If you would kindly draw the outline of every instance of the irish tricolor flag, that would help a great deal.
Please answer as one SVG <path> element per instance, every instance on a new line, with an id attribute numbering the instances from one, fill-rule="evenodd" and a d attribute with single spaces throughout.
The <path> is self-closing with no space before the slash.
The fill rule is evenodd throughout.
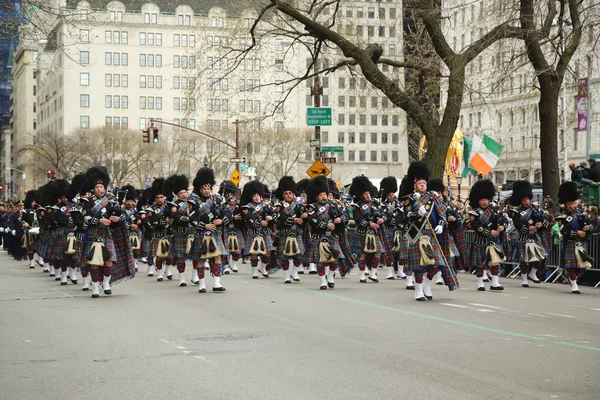
<path id="1" fill-rule="evenodd" d="M 469 167 L 475 170 L 479 173 L 485 176 L 489 174 L 499 160 L 504 146 L 486 135 L 482 138 L 476 135 L 473 138 L 473 146 L 470 153 L 469 162 Z"/>

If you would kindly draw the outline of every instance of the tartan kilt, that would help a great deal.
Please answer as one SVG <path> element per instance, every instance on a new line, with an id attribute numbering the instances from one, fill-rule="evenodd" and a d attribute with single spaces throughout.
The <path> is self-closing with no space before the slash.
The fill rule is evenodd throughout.
<path id="1" fill-rule="evenodd" d="M 100 236 L 99 239 L 102 239 L 105 247 L 111 254 L 111 261 L 116 262 L 117 260 L 115 244 L 112 238 L 108 234 Z M 79 265 L 83 265 L 87 264 L 87 257 L 92 244 L 95 242 L 96 238 L 89 238 L 87 245 L 84 245 L 82 255 L 80 261 L 84 261 Z"/>
<path id="2" fill-rule="evenodd" d="M 408 256 L 408 243 L 406 239 L 405 239 L 403 235 L 401 235 L 400 240 L 400 246 L 398 254 L 398 258 L 399 262 L 400 265 L 404 265 L 406 263 Z"/>
<path id="3" fill-rule="evenodd" d="M 223 236 L 223 242 L 226 244 L 230 235 L 235 235 L 237 238 L 240 249 L 240 254 L 243 253 L 247 253 L 248 248 L 248 244 L 244 235 L 242 231 L 238 229 L 233 229 L 235 230 L 230 230 L 224 233 Z"/>
<path id="4" fill-rule="evenodd" d="M 27 252 L 30 253 L 36 253 L 39 247 L 39 235 L 28 235 L 28 241 Z"/>
<path id="5" fill-rule="evenodd" d="M 276 250 L 275 245 L 274 247 L 273 236 L 270 234 L 261 234 L 261 236 L 263 236 L 265 243 L 267 255 L 271 252 Z M 248 235 L 247 239 L 248 255 L 254 238 L 256 236 Z"/>
<path id="6" fill-rule="evenodd" d="M 393 249 L 394 245 L 394 231 L 386 230 L 381 233 L 382 244 L 383 248 L 382 254 L 383 252 L 383 258 L 387 266 L 388 264 L 392 265 L 394 261 L 394 253 Z"/>
<path id="7" fill-rule="evenodd" d="M 202 239 L 204 235 L 194 234 L 194 241 L 188 257 L 190 259 L 194 262 L 205 260 L 201 253 Z M 221 257 L 228 257 L 229 253 L 225 246 L 223 242 L 222 235 L 218 234 L 214 234 L 213 236 L 215 240 L 218 252 Z"/>
<path id="8" fill-rule="evenodd" d="M 307 263 L 312 263 L 317 264 L 320 258 L 319 251 L 319 245 L 322 238 L 317 239 L 313 239 L 305 250 L 303 260 Z M 326 237 L 330 240 L 331 247 L 333 252 L 339 253 L 338 260 L 346 258 L 341 248 L 339 243 L 339 239 L 333 236 Z"/>
<path id="9" fill-rule="evenodd" d="M 424 272 L 428 269 L 435 268 L 445 265 L 441 250 L 436 241 L 432 236 L 424 232 L 424 236 L 426 236 L 430 238 L 431 245 L 433 249 L 435 260 L 435 265 L 429 266 L 420 266 L 421 254 L 419 247 L 419 242 L 407 247 L 407 265 L 409 270 L 415 272 Z"/>
<path id="10" fill-rule="evenodd" d="M 348 272 L 354 267 L 353 263 L 354 261 L 352 257 L 348 240 L 346 233 L 344 233 L 338 238 L 340 247 L 345 258 L 339 260 L 339 266 L 340 270 L 345 270 L 343 271 Z"/>
<path id="11" fill-rule="evenodd" d="M 299 254 L 293 257 L 288 257 L 283 254 L 285 251 L 285 243 L 287 238 L 290 234 L 279 234 L 278 237 L 277 246 L 276 250 L 277 258 L 281 259 L 298 258 L 302 258 L 304 253 L 305 249 L 304 243 L 301 235 L 297 234 L 294 234 L 298 243 L 299 250 Z"/>
<path id="12" fill-rule="evenodd" d="M 453 236 L 450 234 L 447 235 L 448 241 L 448 248 L 449 250 L 447 259 L 452 259 L 452 258 L 460 255 L 460 254 L 454 240 Z"/>
<path id="13" fill-rule="evenodd" d="M 135 260 L 133 257 L 128 231 L 123 226 L 118 226 L 111 230 L 116 259 L 111 270 L 111 285 L 117 284 L 121 281 L 133 278 L 135 274 Z"/>
<path id="14" fill-rule="evenodd" d="M 541 239 L 541 244 L 543 248 L 547 251 L 551 249 L 552 243 L 552 231 L 550 227 L 545 229 L 544 229 L 540 235 Z"/>
<path id="15" fill-rule="evenodd" d="M 67 256 L 72 258 L 74 265 L 72 266 L 76 267 L 81 265 L 81 256 L 83 247 L 83 243 L 78 239 L 76 239 L 74 249 L 75 247 L 75 254 Z"/>
<path id="16" fill-rule="evenodd" d="M 48 233 L 42 233 L 39 235 L 37 247 L 38 245 L 38 253 L 46 262 L 48 259 L 47 255 L 48 253 L 50 242 L 50 237 Z"/>
<path id="17" fill-rule="evenodd" d="M 517 263 L 527 263 L 526 258 L 526 247 L 527 241 L 514 241 L 512 248 L 512 253 L 510 258 L 510 262 Z M 546 250 L 542 245 L 541 241 L 536 238 L 534 241 L 541 249 L 542 254 L 547 260 L 548 254 Z"/>
<path id="18" fill-rule="evenodd" d="M 59 236 L 52 236 L 50 239 L 50 243 L 48 249 L 47 256 L 49 260 L 63 260 L 65 257 L 64 252 L 67 247 L 67 235 L 61 235 Z"/>
<path id="19" fill-rule="evenodd" d="M 365 245 L 366 234 L 362 234 L 356 233 L 351 241 L 351 247 L 353 255 L 356 254 L 357 259 L 363 254 L 363 250 Z M 381 239 L 381 235 L 379 233 L 375 233 L 375 244 L 376 250 L 372 254 L 376 255 L 383 252 L 383 247 Z"/>
<path id="20" fill-rule="evenodd" d="M 156 252 L 156 247 L 155 247 L 152 239 L 147 238 L 143 237 L 141 241 L 141 246 L 140 250 L 141 254 L 149 258 L 153 258 L 155 256 Z"/>
<path id="21" fill-rule="evenodd" d="M 169 240 L 169 253 L 170 251 L 170 237 L 165 235 L 164 237 L 160 238 L 153 238 L 151 241 L 150 249 L 150 253 L 145 256 L 147 257 L 155 257 L 159 243 L 161 240 L 165 239 Z"/>
<path id="22" fill-rule="evenodd" d="M 481 268 L 487 265 L 487 258 L 486 251 L 487 245 L 483 245 L 472 243 L 471 246 L 468 259 L 469 261 L 468 266 L 471 271 Z"/>
<path id="23" fill-rule="evenodd" d="M 169 256 L 175 258 L 180 259 L 184 259 L 186 256 L 186 250 L 188 239 L 188 233 L 183 235 L 173 235 L 170 241 Z"/>
<path id="24" fill-rule="evenodd" d="M 579 269 L 577 261 L 575 254 L 576 246 L 576 242 L 567 242 L 563 241 L 562 245 L 561 258 L 561 267 L 569 269 Z M 583 248 L 586 248 L 585 244 Z"/>

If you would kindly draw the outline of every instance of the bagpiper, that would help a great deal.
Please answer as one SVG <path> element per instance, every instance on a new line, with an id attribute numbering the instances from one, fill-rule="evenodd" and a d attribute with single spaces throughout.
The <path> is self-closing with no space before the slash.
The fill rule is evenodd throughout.
<path id="1" fill-rule="evenodd" d="M 593 231 L 593 227 L 589 217 L 586 216 L 579 207 L 579 196 L 576 182 L 563 182 L 559 188 L 558 195 L 559 204 L 563 204 L 563 213 L 556 217 L 562 236 L 561 267 L 567 271 L 572 294 L 581 294 L 577 284 L 577 279 L 585 269 L 591 268 L 593 259 L 587 254 L 585 245 L 589 237 Z"/>
<path id="2" fill-rule="evenodd" d="M 386 279 L 390 280 L 394 280 L 394 269 L 398 261 L 398 246 L 394 244 L 400 239 L 396 236 L 398 222 L 397 219 L 397 211 L 400 207 L 400 203 L 396 196 L 398 189 L 397 178 L 390 176 L 382 179 L 380 186 L 380 194 L 382 202 L 381 207 L 383 211 L 382 218 L 384 223 L 382 227 L 381 233 L 383 248 L 383 257 L 386 269 Z"/>
<path id="3" fill-rule="evenodd" d="M 535 283 L 541 283 L 537 276 L 537 271 L 541 267 L 542 263 L 549 255 L 542 245 L 540 233 L 543 229 L 549 226 L 548 220 L 545 218 L 544 214 L 533 205 L 532 200 L 533 196 L 531 184 L 528 181 L 522 180 L 514 182 L 512 194 L 510 200 L 509 216 L 512 220 L 518 235 L 516 242 L 513 246 L 513 252 L 511 257 L 511 261 L 519 265 L 521 273 L 523 287 L 529 287 L 529 278 Z"/>
<path id="4" fill-rule="evenodd" d="M 190 255 L 194 268 L 198 271 L 199 287 L 199 293 L 206 293 L 205 274 L 204 262 L 208 261 L 213 279 L 213 292 L 222 292 L 226 291 L 221 282 L 222 258 L 229 256 L 223 242 L 223 229 L 231 220 L 232 216 L 224 204 L 224 200 L 220 195 L 211 193 L 215 184 L 214 172 L 211 168 L 202 167 L 197 172 L 193 181 L 195 208 L 190 223 L 195 230 Z"/>
<path id="5" fill-rule="evenodd" d="M 444 226 L 446 222 L 446 207 L 443 202 L 443 198 L 440 193 L 428 191 L 427 184 L 429 177 L 429 170 L 423 162 L 413 162 L 409 167 L 406 179 L 413 184 L 414 191 L 406 203 L 405 213 L 409 222 L 406 231 L 406 237 L 408 244 L 408 268 L 415 274 L 415 300 L 422 301 L 433 299 L 431 288 L 432 280 L 436 272 L 440 270 L 449 290 L 455 290 L 458 286 L 456 275 L 446 257 L 447 249 L 444 242 Z"/>
<path id="6" fill-rule="evenodd" d="M 273 217 L 268 212 L 262 200 L 264 193 L 265 186 L 259 181 L 252 181 L 245 184 L 242 192 L 240 204 L 243 213 L 247 234 L 247 238 L 249 245 L 249 252 L 253 279 L 258 279 L 259 270 L 265 279 L 270 277 L 265 267 L 270 264 L 269 257 L 274 248 L 271 230 L 268 226 Z"/>
<path id="7" fill-rule="evenodd" d="M 173 235 L 170 242 L 169 255 L 172 259 L 172 263 L 176 265 L 179 275 L 179 286 L 182 287 L 188 286 L 185 279 L 186 257 L 190 250 L 188 244 L 189 236 L 191 232 L 190 225 L 190 218 L 193 210 L 188 202 L 189 192 L 188 194 L 189 180 L 185 175 L 174 175 L 167 178 L 164 183 L 164 193 L 174 200 L 169 203 L 166 215 L 170 218 Z"/>
<path id="8" fill-rule="evenodd" d="M 381 254 L 383 249 L 381 237 L 381 230 L 384 222 L 383 215 L 379 207 L 379 202 L 372 198 L 373 185 L 367 177 L 363 176 L 356 176 L 352 181 L 349 192 L 354 198 L 354 203 L 352 204 L 353 214 L 353 218 L 356 224 L 356 231 L 352 246 L 353 253 L 357 255 L 358 265 L 360 273 L 359 281 L 366 284 L 366 268 L 370 269 L 368 279 L 374 282 L 378 282 L 377 271 Z"/>
<path id="9" fill-rule="evenodd" d="M 291 284 L 292 280 L 296 282 L 300 281 L 298 271 L 301 264 L 304 251 L 304 247 L 302 237 L 304 222 L 308 215 L 304 206 L 296 201 L 296 184 L 292 176 L 284 176 L 280 180 L 277 188 L 275 192 L 275 197 L 279 200 L 275 205 L 275 221 L 277 229 L 277 237 L 278 241 L 277 250 L 277 257 L 284 272 L 284 284 Z"/>
<path id="10" fill-rule="evenodd" d="M 26 246 L 27 255 L 29 260 L 29 266 L 31 269 L 35 268 L 36 260 L 36 249 L 37 247 L 36 240 L 39 233 L 39 223 L 37 217 L 37 205 L 35 201 L 37 194 L 37 190 L 29 190 L 26 194 L 24 205 L 24 212 L 21 217 L 21 223 L 24 230 L 27 241 Z"/>
<path id="11" fill-rule="evenodd" d="M 67 246 L 68 227 L 70 222 L 67 194 L 70 184 L 63 179 L 51 181 L 49 190 L 51 203 L 50 212 L 50 221 L 51 219 L 50 232 L 51 238 L 50 251 L 48 255 L 48 259 L 55 269 L 56 276 L 55 280 L 60 281 L 62 285 L 67 285 L 68 273 L 69 275 L 66 252 Z"/>
<path id="12" fill-rule="evenodd" d="M 138 270 L 138 265 L 137 263 L 141 256 L 141 217 L 136 207 L 137 191 L 133 185 L 124 185 L 119 192 L 119 199 L 126 217 L 125 222 L 134 258 L 135 267 L 136 273 Z"/>
<path id="13" fill-rule="evenodd" d="M 340 263 L 345 257 L 340 247 L 338 233 L 341 230 L 336 230 L 336 225 L 344 224 L 339 207 L 333 202 L 329 200 L 329 195 L 331 190 L 327 180 L 324 176 L 319 176 L 312 179 L 308 184 L 306 188 L 307 200 L 307 221 L 310 226 L 311 238 L 310 242 L 305 251 L 304 259 L 308 262 L 316 264 L 318 273 L 320 278 L 320 289 L 324 290 L 335 287 L 335 271 Z M 330 268 L 326 274 L 326 267 Z"/>
<path id="14" fill-rule="evenodd" d="M 505 288 L 499 284 L 499 265 L 506 260 L 502 248 L 502 237 L 506 228 L 504 218 L 502 214 L 495 211 L 491 205 L 495 194 L 495 185 L 489 180 L 479 180 L 473 185 L 469 194 L 469 203 L 472 209 L 469 213 L 471 227 L 475 233 L 475 237 L 471 244 L 469 264 L 476 272 L 478 291 L 485 291 L 484 279 L 489 269 L 492 275 L 490 289 L 491 290 L 501 291 Z"/>
<path id="15" fill-rule="evenodd" d="M 151 266 L 152 260 L 155 259 L 157 274 L 157 281 L 160 282 L 164 280 L 164 273 L 163 268 L 169 256 L 169 240 L 167 234 L 168 225 L 166 211 L 166 198 L 164 190 L 164 178 L 156 178 L 153 182 L 149 191 L 148 202 L 151 203 L 145 210 L 145 214 L 142 215 L 145 229 L 151 236 L 150 246 L 146 248 L 147 252 L 145 255 L 149 266 Z M 149 276 L 154 275 L 149 272 Z"/>
<path id="16" fill-rule="evenodd" d="M 329 196 L 329 201 L 332 206 L 337 207 L 337 211 L 333 211 L 334 214 L 339 216 L 342 222 L 336 223 L 334 221 L 335 228 L 331 236 L 335 236 L 338 240 L 341 251 L 344 257 L 342 258 L 338 258 L 338 264 L 337 269 L 342 277 L 344 277 L 350 272 L 353 267 L 353 261 L 351 247 L 348 239 L 347 228 L 349 222 L 351 218 L 350 215 L 349 206 L 342 201 L 341 197 L 342 193 L 339 191 L 338 186 L 332 179 L 327 178 L 328 186 L 330 191 Z M 327 276 L 329 277 L 331 271 L 327 271 Z M 335 277 L 335 274 L 331 274 L 332 278 Z"/>
<path id="17" fill-rule="evenodd" d="M 91 279 L 90 272 L 83 254 L 83 243 L 85 231 L 84 210 L 84 206 L 88 199 L 91 195 L 89 186 L 87 182 L 87 174 L 78 174 L 72 179 L 68 192 L 68 197 L 72 203 L 69 212 L 72 228 L 72 233 L 75 239 L 73 256 L 72 254 L 73 263 L 72 268 L 78 268 L 82 276 L 82 291 L 89 291 Z"/>
<path id="18" fill-rule="evenodd" d="M 236 197 L 239 189 L 235 183 L 229 180 L 225 180 L 220 184 L 219 193 L 224 199 L 225 205 L 232 214 L 233 217 L 231 221 L 223 227 L 223 240 L 229 253 L 228 260 L 223 260 L 225 267 L 225 261 L 227 261 L 227 266 L 224 271 L 225 275 L 231 272 L 238 273 L 238 261 L 247 251 L 247 246 L 244 231 L 244 224 L 242 212 L 239 206 L 239 202 Z"/>

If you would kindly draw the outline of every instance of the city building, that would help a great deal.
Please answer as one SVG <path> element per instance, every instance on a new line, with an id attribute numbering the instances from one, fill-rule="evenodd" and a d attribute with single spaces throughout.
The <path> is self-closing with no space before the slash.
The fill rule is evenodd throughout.
<path id="1" fill-rule="evenodd" d="M 193 174 L 203 163 L 212 166 L 221 180 L 232 174 L 233 164 L 228 160 L 236 153 L 224 144 L 166 123 L 185 126 L 217 137 L 231 144 L 235 142 L 235 122 L 239 121 L 240 156 L 246 158 L 242 174 L 276 183 L 279 175 L 290 174 L 302 179 L 315 159 L 314 149 L 308 143 L 314 136 L 314 129 L 307 126 L 306 115 L 315 100 L 311 93 L 312 79 L 297 81 L 314 62 L 319 71 L 342 59 L 339 52 L 327 48 L 315 61 L 306 47 L 284 37 L 264 35 L 258 46 L 247 52 L 239 52 L 252 43 L 249 30 L 257 16 L 257 10 L 231 6 L 210 7 L 211 1 L 202 2 L 206 7 L 197 11 L 186 5 L 161 7 L 161 1 L 142 4 L 137 8 L 127 8 L 120 1 L 111 1 L 102 9 L 93 8 L 85 1 L 61 3 L 69 18 L 55 18 L 48 38 L 39 43 L 36 71 L 36 101 L 31 103 L 36 115 L 27 117 L 38 137 L 55 133 L 66 135 L 101 127 L 131 131 L 130 141 L 142 141 L 142 130 L 148 129 L 153 118 L 162 142 L 168 140 L 171 149 L 191 155 L 172 164 L 167 156 L 149 160 L 148 176 L 178 172 Z M 348 68 L 320 75 L 323 92 L 320 106 L 332 108 L 332 124 L 321 128 L 322 157 L 337 159 L 335 164 L 327 163 L 333 178 L 346 185 L 358 173 L 378 179 L 388 175 L 403 176 L 408 166 L 405 114 L 362 77 L 359 71 Z M 402 59 L 402 6 L 400 2 L 345 1 L 334 29 L 347 35 L 355 35 L 358 43 L 381 43 L 387 57 Z M 39 168 L 27 182 L 29 188 L 41 185 L 46 177 L 44 169 Z M 381 65 L 382 72 L 388 72 L 401 85 L 404 81 L 402 69 Z M 22 126 L 15 126 L 13 136 L 19 145 L 30 140 Z M 16 86 L 12 97 L 21 101 L 28 89 Z M 259 34 L 267 31 L 266 23 L 258 28 Z M 326 9 L 323 18 L 332 18 Z"/>
<path id="2" fill-rule="evenodd" d="M 540 146 L 540 126 L 538 109 L 539 97 L 539 84 L 525 52 L 523 43 L 517 40 L 503 40 L 494 44 L 467 66 L 466 89 L 459 122 L 459 127 L 467 137 L 488 135 L 505 146 L 499 162 L 489 175 L 498 186 L 510 180 L 526 179 L 532 182 L 542 182 Z M 586 131 L 578 131 L 577 118 L 577 81 L 588 76 L 588 55 L 593 55 L 593 47 L 598 39 L 599 27 L 589 23 L 599 18 L 597 0 L 588 0 L 581 3 L 584 28 L 578 48 L 571 62 L 563 84 L 564 103 L 559 99 L 558 147 L 560 160 L 559 170 L 564 178 L 570 179 L 569 163 L 573 162 L 577 164 L 586 160 Z M 495 1 L 472 1 L 467 3 L 455 0 L 444 2 L 444 30 L 446 39 L 453 50 L 459 52 L 480 38 L 494 26 L 509 18 L 518 18 L 518 10 L 513 9 L 513 2 Z M 597 101 L 592 101 L 592 111 L 588 121 L 591 125 L 591 154 L 600 154 L 600 108 Z M 591 68 L 593 72 L 590 82 L 590 99 L 600 99 L 599 57 L 593 57 Z M 445 104 L 447 95 L 443 88 L 441 105 Z M 554 56 L 550 55 L 548 60 L 554 60 Z"/>

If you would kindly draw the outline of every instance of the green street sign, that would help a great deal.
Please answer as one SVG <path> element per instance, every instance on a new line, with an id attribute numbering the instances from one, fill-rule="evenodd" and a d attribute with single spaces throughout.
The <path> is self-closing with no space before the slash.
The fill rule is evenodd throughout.
<path id="1" fill-rule="evenodd" d="M 240 164 L 239 167 L 240 170 L 247 170 L 249 167 L 249 165 L 244 164 Z"/>
<path id="2" fill-rule="evenodd" d="M 321 152 L 341 153 L 345 152 L 343 146 L 322 146 L 321 148 Z"/>
<path id="3" fill-rule="evenodd" d="M 307 126 L 332 126 L 332 111 L 330 107 L 308 107 L 307 110 Z"/>

